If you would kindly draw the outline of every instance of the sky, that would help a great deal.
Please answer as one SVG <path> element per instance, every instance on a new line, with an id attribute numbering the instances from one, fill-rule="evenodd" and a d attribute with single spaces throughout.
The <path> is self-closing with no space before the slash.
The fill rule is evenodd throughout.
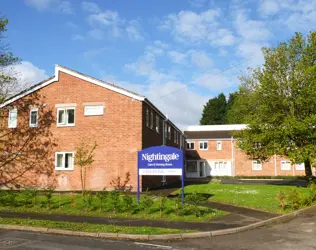
<path id="1" fill-rule="evenodd" d="M 10 46 L 10 50 L 23 61 L 15 67 L 20 73 L 21 83 L 31 85 L 54 75 L 54 64 L 62 65 L 83 73 L 120 86 L 145 96 L 152 102 L 179 127 L 199 124 L 203 107 L 207 100 L 221 93 L 228 94 L 237 90 L 240 83 L 237 77 L 249 73 L 247 69 L 259 66 L 263 63 L 262 46 L 271 47 L 289 39 L 298 31 L 306 35 L 316 26 L 316 0 L 230 0 L 161 0 L 157 1 L 139 0 L 96 0 L 92 1 L 70 0 L 24 0 L 6 1 L 2 0 L 1 5 L 1 15 L 9 19 L 8 31 L 6 35 L 6 41 Z"/>

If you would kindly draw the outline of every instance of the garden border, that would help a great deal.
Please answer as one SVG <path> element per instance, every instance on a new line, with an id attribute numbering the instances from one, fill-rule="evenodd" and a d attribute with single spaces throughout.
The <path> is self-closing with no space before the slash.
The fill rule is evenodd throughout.
<path id="1" fill-rule="evenodd" d="M 155 240 L 170 240 L 189 239 L 210 237 L 237 233 L 273 224 L 281 223 L 292 219 L 308 211 L 316 208 L 316 205 L 314 205 L 309 207 L 301 209 L 291 213 L 272 218 L 252 224 L 245 226 L 234 228 L 204 232 L 189 233 L 177 234 L 168 234 L 152 235 L 130 234 L 108 233 L 97 233 L 74 231 L 66 230 L 50 228 L 36 227 L 22 226 L 14 225 L 0 224 L 0 229 L 27 231 L 37 232 L 44 233 L 49 233 L 61 235 L 76 236 L 80 236 L 96 238 L 100 238 L 134 240 L 142 240 L 146 241 Z"/>

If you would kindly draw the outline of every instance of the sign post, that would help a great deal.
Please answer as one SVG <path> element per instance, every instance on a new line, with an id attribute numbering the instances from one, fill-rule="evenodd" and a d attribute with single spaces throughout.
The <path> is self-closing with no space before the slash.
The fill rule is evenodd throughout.
<path id="1" fill-rule="evenodd" d="M 140 198 L 140 175 L 148 175 L 161 176 L 165 175 L 178 176 L 182 176 L 182 203 L 184 206 L 184 162 L 183 151 L 179 149 L 174 147 L 164 146 L 156 146 L 148 148 L 138 152 L 138 169 L 137 173 L 138 177 L 137 176 L 138 181 L 137 188 L 137 200 L 139 204 Z"/>

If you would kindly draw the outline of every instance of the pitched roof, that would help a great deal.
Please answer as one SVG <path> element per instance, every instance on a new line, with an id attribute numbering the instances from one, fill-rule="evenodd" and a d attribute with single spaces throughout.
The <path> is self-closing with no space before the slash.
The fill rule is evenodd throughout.
<path id="1" fill-rule="evenodd" d="M 26 89 L 15 95 L 10 97 L 11 98 L 6 99 L 4 103 L 0 104 L 0 108 L 4 107 L 19 99 L 36 91 L 59 80 L 59 72 L 63 72 L 67 74 L 71 75 L 97 85 L 108 89 L 113 91 L 135 99 L 140 101 L 144 101 L 150 106 L 154 109 L 166 120 L 166 116 L 153 104 L 146 98 L 143 96 L 113 84 L 106 82 L 71 69 L 60 65 L 55 65 L 55 72 L 54 76 L 50 77 L 47 79 L 31 87 Z M 182 133 L 180 129 L 176 126 L 169 120 L 168 122 L 177 130 Z"/>

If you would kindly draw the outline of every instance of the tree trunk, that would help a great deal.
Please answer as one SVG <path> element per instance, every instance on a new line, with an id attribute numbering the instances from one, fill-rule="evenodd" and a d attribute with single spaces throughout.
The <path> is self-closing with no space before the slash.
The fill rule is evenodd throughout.
<path id="1" fill-rule="evenodd" d="M 307 177 L 311 177 L 312 176 L 312 172 L 310 160 L 308 159 L 304 161 L 305 167 L 305 173 Z"/>
<path id="2" fill-rule="evenodd" d="M 81 182 L 82 192 L 82 196 L 84 196 L 84 190 L 83 175 L 83 171 L 81 166 L 80 168 L 80 174 Z"/>

